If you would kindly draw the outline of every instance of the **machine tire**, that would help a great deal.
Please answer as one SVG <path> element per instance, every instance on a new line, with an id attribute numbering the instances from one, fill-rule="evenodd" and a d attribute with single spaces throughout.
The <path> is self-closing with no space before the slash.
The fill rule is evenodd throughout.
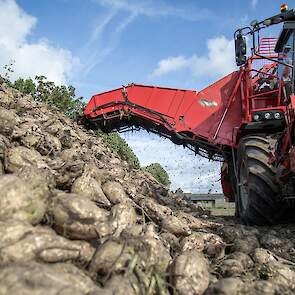
<path id="1" fill-rule="evenodd" d="M 278 223 L 281 219 L 283 207 L 283 203 L 281 199 L 279 186 L 276 180 L 276 169 L 268 163 L 270 153 L 274 148 L 276 140 L 270 137 L 258 135 L 250 135 L 241 140 L 237 153 L 237 162 L 238 188 L 236 204 L 236 216 L 239 216 L 243 223 L 261 225 Z"/>

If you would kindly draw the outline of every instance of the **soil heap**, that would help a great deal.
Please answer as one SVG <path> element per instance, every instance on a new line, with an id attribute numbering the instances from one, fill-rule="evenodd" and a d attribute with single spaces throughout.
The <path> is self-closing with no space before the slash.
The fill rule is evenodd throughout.
<path id="1" fill-rule="evenodd" d="M 271 227 L 252 227 L 240 225 L 232 218 L 214 218 L 201 208 L 189 202 L 180 195 L 174 194 L 155 180 L 149 173 L 132 168 L 105 145 L 95 132 L 80 126 L 57 110 L 20 93 L 1 82 L 0 87 L 0 295 L 9 294 L 87 295 L 104 294 L 200 294 L 221 294 L 225 295 L 252 294 L 295 294 L 295 229 L 294 225 Z"/>

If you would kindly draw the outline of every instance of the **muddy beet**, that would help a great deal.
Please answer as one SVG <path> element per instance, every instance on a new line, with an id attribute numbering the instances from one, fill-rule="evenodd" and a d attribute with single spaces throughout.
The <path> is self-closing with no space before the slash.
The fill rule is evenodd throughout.
<path id="1" fill-rule="evenodd" d="M 242 295 L 251 294 L 274 295 L 295 294 L 295 225 L 268 227 L 251 227 L 242 225 L 232 217 L 227 218 L 210 216 L 209 212 L 185 199 L 182 194 L 175 194 L 160 184 L 147 172 L 133 169 L 114 152 L 104 145 L 102 138 L 53 109 L 22 94 L 2 83 L 0 87 L 0 280 L 0 295 L 13 294 L 24 295 L 128 294 L 140 295 L 147 294 L 171 294 Z"/>

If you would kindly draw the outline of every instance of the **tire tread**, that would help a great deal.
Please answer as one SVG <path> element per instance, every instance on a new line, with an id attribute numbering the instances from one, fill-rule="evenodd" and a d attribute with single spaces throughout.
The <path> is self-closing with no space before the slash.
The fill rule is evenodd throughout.
<path id="1" fill-rule="evenodd" d="M 278 212 L 281 212 L 282 203 L 280 197 L 280 193 L 278 184 L 276 180 L 276 169 L 269 162 L 269 157 L 270 153 L 275 147 L 276 140 L 268 136 L 256 135 L 250 135 L 241 140 L 238 150 L 237 156 L 238 178 L 240 178 L 240 172 L 239 172 L 242 162 L 246 163 L 248 171 L 248 206 L 244 209 L 239 205 L 242 201 L 238 201 L 236 207 L 238 211 L 236 215 L 240 216 L 240 217 L 244 223 L 261 225 L 278 223 L 280 219 Z M 241 198 L 238 193 L 237 198 Z"/>

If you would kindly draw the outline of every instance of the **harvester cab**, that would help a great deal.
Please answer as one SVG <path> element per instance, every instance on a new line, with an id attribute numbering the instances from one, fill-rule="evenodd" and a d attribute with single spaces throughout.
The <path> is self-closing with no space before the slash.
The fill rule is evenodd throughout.
<path id="1" fill-rule="evenodd" d="M 143 128 L 170 139 L 173 143 L 182 145 L 209 159 L 223 161 L 221 180 L 225 198 L 236 203 L 236 214 L 244 223 L 267 224 L 279 222 L 288 208 L 286 198 L 292 199 L 295 195 L 292 166 L 295 174 L 295 139 L 294 128 L 295 124 L 294 69 L 294 38 L 295 10 L 289 8 L 282 4 L 281 13 L 261 21 L 253 21 L 251 25 L 237 30 L 234 35 L 236 63 L 240 68 L 200 91 L 141 85 L 132 83 L 126 86 L 92 96 L 84 111 L 85 118 L 91 128 L 99 127 L 107 132 L 115 130 L 120 131 Z M 283 22 L 283 30 L 278 38 L 260 38 L 260 30 Z M 291 174 L 283 184 L 281 175 Z M 248 51 L 247 44 L 252 43 Z"/>
<path id="2" fill-rule="evenodd" d="M 275 78 L 274 84 L 278 87 L 279 80 L 284 87 L 286 92 L 284 95 L 290 97 L 291 93 L 294 93 L 294 72 L 293 68 L 294 62 L 294 42 L 295 20 L 295 10 L 289 10 L 286 4 L 281 5 L 281 13 L 259 22 L 255 20 L 251 22 L 250 26 L 244 27 L 235 31 L 234 35 L 235 43 L 235 53 L 237 66 L 243 66 L 247 67 L 247 62 L 253 63 L 256 58 L 268 61 L 268 64 L 273 63 L 272 75 L 269 75 L 269 78 Z M 273 25 L 275 25 L 283 23 L 283 27 L 279 38 L 260 38 L 260 31 Z M 246 37 L 250 35 L 250 40 L 252 44 L 250 51 L 251 51 L 250 57 L 247 60 L 247 42 Z"/>

